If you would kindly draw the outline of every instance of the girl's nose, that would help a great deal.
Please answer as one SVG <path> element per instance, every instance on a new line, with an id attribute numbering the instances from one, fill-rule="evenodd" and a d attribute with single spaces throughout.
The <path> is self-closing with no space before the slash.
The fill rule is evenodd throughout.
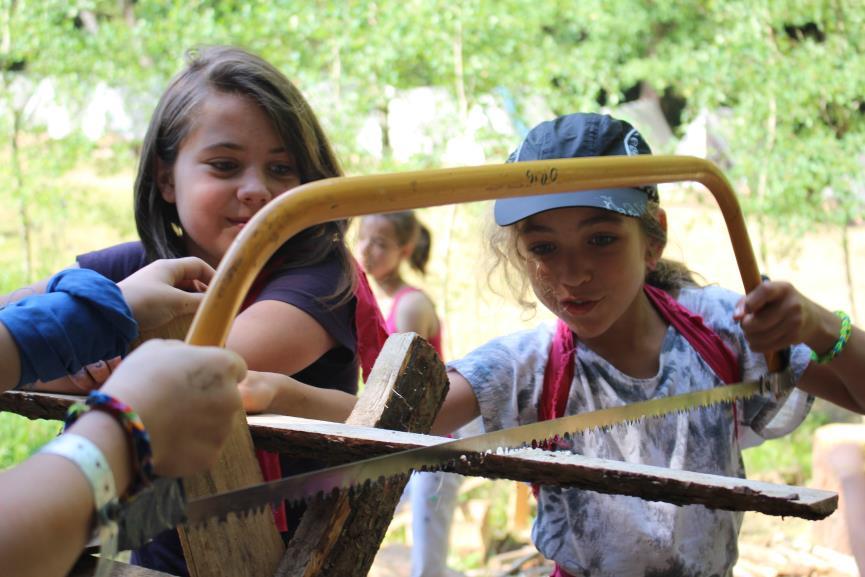
<path id="1" fill-rule="evenodd" d="M 591 280 L 592 277 L 590 264 L 588 260 L 575 254 L 567 256 L 562 264 L 563 269 L 560 274 L 560 278 L 563 283 L 574 287 L 579 286 Z"/>
<path id="2" fill-rule="evenodd" d="M 264 179 L 254 171 L 250 171 L 245 177 L 239 186 L 237 194 L 240 201 L 245 204 L 256 205 L 263 205 L 272 200 L 273 196 L 268 188 Z"/>

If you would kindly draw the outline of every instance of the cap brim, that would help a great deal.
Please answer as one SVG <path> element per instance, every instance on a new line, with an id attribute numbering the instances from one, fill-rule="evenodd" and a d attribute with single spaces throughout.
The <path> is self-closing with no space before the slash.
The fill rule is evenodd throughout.
<path id="1" fill-rule="evenodd" d="M 496 200 L 494 206 L 494 215 L 496 224 L 500 226 L 507 226 L 533 215 L 553 209 L 572 207 L 593 207 L 613 211 L 627 216 L 638 217 L 643 215 L 646 209 L 647 197 L 645 190 L 631 188 L 604 189 L 502 199 Z"/>

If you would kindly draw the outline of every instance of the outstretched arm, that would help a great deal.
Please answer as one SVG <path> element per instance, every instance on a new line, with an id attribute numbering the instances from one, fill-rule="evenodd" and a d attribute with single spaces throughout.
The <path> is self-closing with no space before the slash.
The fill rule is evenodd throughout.
<path id="1" fill-rule="evenodd" d="M 155 471 L 160 475 L 178 477 L 205 470 L 216 460 L 240 405 L 236 384 L 245 374 L 245 365 L 238 355 L 222 349 L 186 346 L 178 342 L 151 341 L 129 356 L 103 388 L 104 392 L 130 405 L 139 415 L 150 435 Z M 0 501 L 4 504 L 0 521 L 0 565 L 6 575 L 47 577 L 66 575 L 91 534 L 94 520 L 94 502 L 91 487 L 79 468 L 66 458 L 51 454 L 37 454 L 22 464 L 0 474 Z M 118 493 L 122 495 L 132 480 L 132 462 L 125 433 L 114 418 L 103 412 L 91 411 L 82 416 L 68 431 L 88 439 L 100 449 L 111 468 Z"/>
<path id="2" fill-rule="evenodd" d="M 753 351 L 764 353 L 780 350 L 788 346 L 803 343 L 820 355 L 832 349 L 839 337 L 842 319 L 803 295 L 791 284 L 784 282 L 768 282 L 760 285 L 740 301 L 735 317 L 740 323 Z M 798 385 L 802 390 L 853 411 L 865 414 L 865 380 L 861 379 L 865 372 L 865 332 L 854 326 L 844 350 L 827 364 L 810 363 Z"/>
<path id="3" fill-rule="evenodd" d="M 177 319 L 194 314 L 203 298 L 204 292 L 214 273 L 211 267 L 198 258 L 187 257 L 175 259 L 157 260 L 120 282 L 118 286 L 138 325 L 139 334 L 145 338 L 155 335 Z M 120 356 L 108 359 L 83 359 L 87 364 L 77 373 L 46 381 L 37 381 L 29 384 L 27 388 L 35 390 L 77 394 L 86 393 L 97 388 L 105 382 L 120 362 Z"/>
<path id="4" fill-rule="evenodd" d="M 310 386 L 281 374 L 249 371 L 247 378 L 239 385 L 240 392 L 245 410 L 249 413 L 267 412 L 334 422 L 343 422 L 348 418 L 356 403 L 358 397 L 341 391 Z M 448 375 L 450 386 L 448 394 L 431 429 L 431 434 L 444 435 L 451 433 L 469 422 L 479 415 L 479 409 L 476 397 L 467 381 L 457 372 L 449 370 Z"/>

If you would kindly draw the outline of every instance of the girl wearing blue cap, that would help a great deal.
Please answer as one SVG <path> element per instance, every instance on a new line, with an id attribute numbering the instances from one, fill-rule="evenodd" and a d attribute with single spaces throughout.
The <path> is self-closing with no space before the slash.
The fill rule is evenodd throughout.
<path id="1" fill-rule="evenodd" d="M 858 412 L 865 412 L 865 388 L 852 377 L 863 370 L 865 336 L 848 321 L 819 307 L 785 283 L 765 283 L 744 298 L 718 287 L 698 287 L 684 266 L 660 258 L 666 243 L 666 219 L 654 186 L 497 200 L 495 207 L 496 230 L 491 234 L 493 253 L 522 302 L 530 286 L 539 301 L 559 318 L 555 327 L 544 326 L 495 339 L 449 366 L 451 389 L 437 427 L 454 426 L 480 412 L 487 431 L 699 390 L 757 377 L 767 371 L 763 353 L 792 345 L 790 366 L 798 387 L 780 404 L 761 398 L 643 421 L 609 431 L 587 432 L 557 446 L 583 455 L 730 476 L 745 476 L 740 449 L 789 432 L 805 418 L 814 394 Z M 737 557 L 737 537 L 743 514 L 544 485 L 538 492 L 538 513 L 532 535 L 537 548 L 557 565 L 553 575 L 729 575 Z M 537 126 L 508 160 L 519 161 L 590 156 L 650 154 L 649 148 L 636 130 L 625 122 L 597 114 L 572 114 Z"/>
<path id="2" fill-rule="evenodd" d="M 661 258 L 666 242 L 666 217 L 653 186 L 499 200 L 495 206 L 496 229 L 491 234 L 492 251 L 522 303 L 530 287 L 540 302 L 558 317 L 558 323 L 499 337 L 449 365 L 450 390 L 432 431 L 447 434 L 481 415 L 487 432 L 544 420 L 696 391 L 757 377 L 768 372 L 763 354 L 791 346 L 790 371 L 798 388 L 779 402 L 761 398 L 652 419 L 605 431 L 586 432 L 556 446 L 587 456 L 744 478 L 741 449 L 790 432 L 803 421 L 815 395 L 859 413 L 865 413 L 865 386 L 858 376 L 865 373 L 865 336 L 844 313 L 833 314 L 806 298 L 788 283 L 766 282 L 744 297 L 718 287 L 697 287 L 686 267 Z M 540 552 L 556 563 L 555 576 L 730 575 L 737 558 L 737 538 L 743 514 L 552 486 L 541 486 L 532 537 Z M 641 135 L 628 124 L 601 114 L 572 114 L 535 127 L 509 161 L 651 153 Z M 288 388 L 308 417 L 341 420 L 349 413 L 356 399 L 342 393 L 324 398 L 324 392 L 295 383 Z"/>

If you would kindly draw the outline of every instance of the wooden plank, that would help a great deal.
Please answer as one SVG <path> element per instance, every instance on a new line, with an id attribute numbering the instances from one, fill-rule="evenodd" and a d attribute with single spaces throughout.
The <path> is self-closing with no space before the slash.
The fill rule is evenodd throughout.
<path id="1" fill-rule="evenodd" d="M 448 470 L 469 476 L 478 476 L 565 485 L 608 493 L 615 493 L 680 504 L 697 503 L 716 508 L 756 511 L 771 515 L 821 519 L 831 514 L 837 507 L 837 493 L 802 487 L 792 487 L 739 479 L 589 458 L 578 455 L 548 454 L 542 451 L 523 451 L 503 455 L 488 455 L 481 464 L 456 462 Z M 299 457 L 315 456 L 336 464 L 442 442 L 444 438 L 273 415 L 248 416 L 249 425 L 257 446 Z M 15 405 L 36 412 L 62 415 L 66 409 L 58 410 L 57 406 L 69 402 L 63 396 L 28 393 L 8 393 L 0 397 L 0 410 Z M 33 395 L 41 397 L 32 405 L 21 400 Z M 10 396 L 22 397 L 11 401 Z"/>
<path id="2" fill-rule="evenodd" d="M 191 577 L 209 577 L 215 575 L 230 575 L 234 577 L 256 577 L 273 575 L 285 549 L 271 512 L 265 511 L 243 516 L 232 516 L 215 531 L 207 527 L 179 527 L 178 532 Z M 232 430 L 215 466 L 208 472 L 184 479 L 184 487 L 189 498 L 209 495 L 261 482 L 263 478 L 244 415 L 238 415 L 232 425 Z M 194 316 L 185 316 L 174 319 L 160 329 L 141 334 L 133 347 L 151 338 L 185 339 Z"/>
<path id="3" fill-rule="evenodd" d="M 191 577 L 209 577 L 217 575 L 230 575 L 234 577 L 260 577 L 273 575 L 284 553 L 285 549 L 270 507 L 260 511 L 240 516 L 232 515 L 216 529 L 211 524 L 195 527 L 179 526 L 178 531 Z M 184 479 L 184 487 L 188 498 L 193 499 L 263 482 L 261 470 L 255 455 L 252 440 L 243 414 L 238 414 L 235 418 L 229 438 L 222 450 L 217 463 L 209 472 Z"/>
<path id="4" fill-rule="evenodd" d="M 446 470 L 468 476 L 478 476 L 574 487 L 605 493 L 626 495 L 678 504 L 700 504 L 714 508 L 745 511 L 750 510 L 778 516 L 795 516 L 807 519 L 821 519 L 831 514 L 837 507 L 837 493 L 804 487 L 780 485 L 749 480 L 588 457 L 567 453 L 553 453 L 539 450 L 524 449 L 503 455 L 486 455 L 480 463 L 477 459 L 453 462 Z M 252 433 L 263 445 L 299 456 L 306 453 L 326 454 L 333 465 L 418 447 L 430 446 L 447 440 L 440 437 L 357 427 L 341 424 L 278 416 L 249 417 Z"/>
<path id="5" fill-rule="evenodd" d="M 277 572 L 277 577 L 310 577 L 318 575 L 365 575 L 369 570 L 405 487 L 407 476 L 398 476 L 374 485 L 357 489 L 350 494 L 346 490 L 334 497 L 316 500 L 309 506 Z M 348 426 L 362 425 L 393 430 L 428 431 L 444 399 L 448 388 L 445 369 L 434 349 L 415 333 L 391 335 L 380 353 L 365 389 L 347 422 Z"/>

